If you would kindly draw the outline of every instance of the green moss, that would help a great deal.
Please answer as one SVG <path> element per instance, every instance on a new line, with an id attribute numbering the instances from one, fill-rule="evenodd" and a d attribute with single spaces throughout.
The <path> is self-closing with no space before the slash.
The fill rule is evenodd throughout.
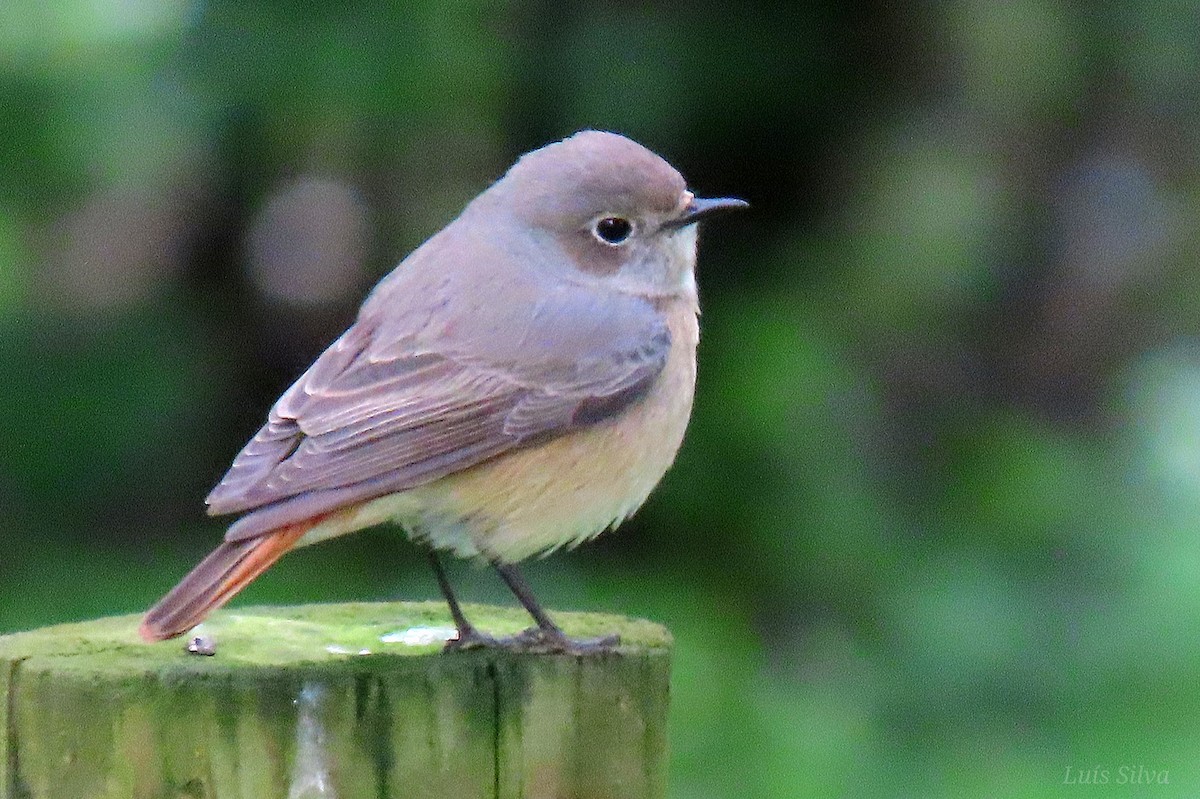
<path id="1" fill-rule="evenodd" d="M 360 603 L 244 608 L 216 612 L 203 626 L 203 632 L 216 641 L 219 656 L 182 658 L 180 641 L 146 644 L 137 637 L 138 616 L 122 616 L 52 627 L 0 637 L 0 660 L 58 658 L 57 669 L 99 673 L 115 671 L 131 676 L 160 671 L 210 673 L 259 665 L 275 668 L 295 664 L 337 663 L 366 656 L 411 657 L 439 653 L 442 644 L 413 645 L 381 642 L 382 635 L 417 627 L 453 627 L 443 603 Z M 672 641 L 664 628 L 650 622 L 603 614 L 556 612 L 555 619 L 573 636 L 588 637 L 616 631 L 621 635 L 624 651 L 668 649 Z M 465 610 L 479 628 L 500 635 L 515 633 L 529 624 L 528 616 L 520 609 L 467 605 Z"/>

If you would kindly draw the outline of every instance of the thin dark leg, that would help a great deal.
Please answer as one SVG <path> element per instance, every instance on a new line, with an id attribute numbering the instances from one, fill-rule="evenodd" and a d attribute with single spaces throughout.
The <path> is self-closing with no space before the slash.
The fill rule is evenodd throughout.
<path id="1" fill-rule="evenodd" d="M 467 620 L 455 596 L 439 559 L 433 550 L 429 550 L 428 556 L 440 589 L 447 603 L 458 633 L 457 638 L 447 643 L 447 649 L 463 649 L 484 646 L 494 646 L 498 643 L 491 636 L 481 633 Z"/>
<path id="2" fill-rule="evenodd" d="M 584 654 L 607 651 L 619 644 L 619 636 L 611 635 L 589 639 L 571 639 L 553 622 L 534 597 L 531 589 L 515 565 L 494 561 L 493 566 L 506 584 L 537 624 L 537 628 L 532 628 L 504 642 L 509 646 L 520 650 Z"/>
<path id="3" fill-rule="evenodd" d="M 493 566 L 509 588 L 542 630 L 554 634 L 562 635 L 562 631 L 549 617 L 536 600 L 531 589 L 515 565 L 493 561 Z"/>
<path id="4" fill-rule="evenodd" d="M 452 589 L 444 570 L 436 553 L 430 549 L 428 556 L 441 592 L 446 600 L 455 625 L 460 632 L 472 627 L 464 615 Z"/>

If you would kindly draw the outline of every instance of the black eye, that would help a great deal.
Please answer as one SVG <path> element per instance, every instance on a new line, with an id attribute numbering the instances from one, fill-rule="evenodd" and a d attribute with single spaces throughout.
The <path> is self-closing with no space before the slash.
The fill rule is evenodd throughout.
<path id="1" fill-rule="evenodd" d="M 596 237 L 607 244 L 618 245 L 624 242 L 632 233 L 633 225 L 629 220 L 619 217 L 605 217 L 596 222 L 594 230 Z"/>

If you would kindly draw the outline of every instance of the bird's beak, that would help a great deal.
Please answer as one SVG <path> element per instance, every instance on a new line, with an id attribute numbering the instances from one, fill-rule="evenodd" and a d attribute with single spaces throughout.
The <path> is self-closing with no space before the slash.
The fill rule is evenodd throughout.
<path id="1" fill-rule="evenodd" d="M 720 198 L 706 199 L 693 197 L 687 204 L 680 216 L 666 222 L 663 226 L 667 228 L 681 228 L 712 216 L 734 210 L 743 209 L 749 207 L 749 203 L 743 200 L 735 198 Z"/>

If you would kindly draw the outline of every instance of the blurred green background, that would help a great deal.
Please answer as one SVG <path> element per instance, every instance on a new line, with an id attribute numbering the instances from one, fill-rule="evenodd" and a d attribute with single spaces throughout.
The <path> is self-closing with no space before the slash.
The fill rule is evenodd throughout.
<path id="1" fill-rule="evenodd" d="M 590 547 L 530 565 L 528 576 L 550 607 L 617 610 L 666 622 L 678 638 L 672 726 L 672 795 L 684 799 L 735 797 L 1194 796 L 1200 793 L 1200 293 L 1200 3 L 943 2 L 939 3 L 618 3 L 154 0 L 5 0 L 0 18 L 0 632 L 146 608 L 220 538 L 224 523 L 204 518 L 202 499 L 278 394 L 349 321 L 368 287 L 524 152 L 587 126 L 621 131 L 677 164 L 698 194 L 745 196 L 754 210 L 709 226 L 702 249 L 703 338 L 696 416 L 677 465 L 636 520 Z M 436 597 L 421 554 L 393 531 L 376 530 L 291 555 L 238 599 L 250 603 Z M 452 574 L 467 599 L 511 602 L 489 572 L 458 564 Z M 1169 785 L 1128 784 L 1150 772 L 1167 772 Z"/>

